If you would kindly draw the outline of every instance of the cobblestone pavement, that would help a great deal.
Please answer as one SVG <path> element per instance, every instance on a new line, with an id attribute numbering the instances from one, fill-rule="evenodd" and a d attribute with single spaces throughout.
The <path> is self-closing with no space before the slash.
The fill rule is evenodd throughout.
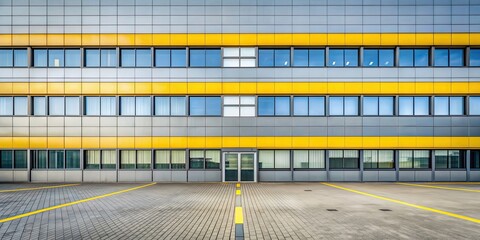
<path id="1" fill-rule="evenodd" d="M 319 183 L 241 183 L 241 201 L 243 209 L 243 226 L 245 239 L 478 239 L 480 235 L 480 224 L 458 218 L 336 188 Z M 235 184 L 215 183 L 158 184 L 40 213 L 0 223 L 0 239 L 235 239 Z M 103 195 L 144 185 L 145 184 L 87 184 L 13 192 L 1 192 L 8 189 L 50 187 L 56 184 L 0 184 L 0 222 L 4 219 L 37 210 L 75 201 Z M 480 192 L 472 192 L 385 183 L 334 183 L 335 185 L 383 197 L 437 209 L 476 219 L 480 218 Z M 480 190 L 480 185 L 466 185 L 458 183 L 447 185 L 427 185 L 449 188 Z"/>

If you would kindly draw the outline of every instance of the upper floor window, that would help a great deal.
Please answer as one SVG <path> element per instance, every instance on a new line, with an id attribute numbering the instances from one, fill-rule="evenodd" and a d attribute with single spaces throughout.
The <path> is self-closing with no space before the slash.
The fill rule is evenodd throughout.
<path id="1" fill-rule="evenodd" d="M 430 168 L 430 151 L 426 150 L 400 150 L 399 153 L 399 167 L 402 168 Z"/>
<path id="2" fill-rule="evenodd" d="M 223 51 L 223 67 L 255 67 L 256 65 L 256 53 L 255 48 L 224 48 Z"/>
<path id="3" fill-rule="evenodd" d="M 393 67 L 394 65 L 394 49 L 364 49 L 363 54 L 363 66 L 366 67 Z"/>
<path id="4" fill-rule="evenodd" d="M 258 115 L 261 116 L 289 116 L 290 114 L 290 97 L 258 97 Z"/>
<path id="5" fill-rule="evenodd" d="M 109 116 L 116 115 L 116 98 L 114 97 L 85 97 L 84 100 L 85 100 L 84 105 L 84 114 L 87 115 L 96 115 L 96 116 L 100 115 Z"/>
<path id="6" fill-rule="evenodd" d="M 116 49 L 86 49 L 85 52 L 85 66 L 88 67 L 116 67 L 117 65 L 117 53 Z"/>
<path id="7" fill-rule="evenodd" d="M 34 58 L 33 62 L 33 66 L 38 67 L 81 67 L 81 58 L 80 49 L 34 49 L 33 52 Z"/>
<path id="8" fill-rule="evenodd" d="M 258 58 L 258 63 L 259 67 L 289 67 L 290 65 L 290 49 L 259 49 L 258 52 L 259 57 Z"/>
<path id="9" fill-rule="evenodd" d="M 293 115 L 296 116 L 324 116 L 325 114 L 325 97 L 308 97 L 300 96 L 298 97 L 294 97 L 293 100 Z"/>
<path id="10" fill-rule="evenodd" d="M 240 117 L 238 116 L 247 117 L 254 117 L 255 115 L 255 97 L 253 96 L 225 96 L 223 100 L 224 100 L 224 116 L 233 117 Z"/>
<path id="11" fill-rule="evenodd" d="M 429 50 L 427 49 L 400 49 L 399 56 L 399 66 L 404 67 L 424 67 L 429 66 Z"/>
<path id="12" fill-rule="evenodd" d="M 293 150 L 293 164 L 294 169 L 321 169 L 325 168 L 325 151 L 323 150 Z"/>
<path id="13" fill-rule="evenodd" d="M 329 59 L 328 66 L 335 67 L 357 67 L 358 65 L 358 59 L 359 57 L 358 53 L 358 49 L 330 49 L 329 52 Z"/>
<path id="14" fill-rule="evenodd" d="M 186 49 L 155 49 L 155 66 L 158 67 L 186 67 Z"/>
<path id="15" fill-rule="evenodd" d="M 480 97 L 474 96 L 476 97 L 469 97 L 469 114 L 472 115 L 480 115 Z"/>
<path id="16" fill-rule="evenodd" d="M 364 150 L 363 153 L 363 160 L 364 168 L 367 169 L 390 168 L 394 168 L 394 151 L 392 150 Z"/>
<path id="17" fill-rule="evenodd" d="M 189 112 L 191 116 L 221 116 L 221 97 L 190 97 L 189 99 L 190 101 L 190 105 L 189 103 L 190 110 Z"/>
<path id="18" fill-rule="evenodd" d="M 0 49 L 0 67 L 26 67 L 28 66 L 28 62 L 27 51 L 26 49 Z"/>
<path id="19" fill-rule="evenodd" d="M 325 65 L 325 49 L 307 49 L 295 48 L 293 54 L 293 64 L 291 64 L 295 67 L 324 67 Z"/>
<path id="20" fill-rule="evenodd" d="M 152 66 L 152 62 L 151 49 L 121 49 L 121 66 L 124 67 L 150 67 Z"/>
<path id="21" fill-rule="evenodd" d="M 54 116 L 71 115 L 79 115 L 80 113 L 80 98 L 78 97 L 48 97 L 48 115 Z"/>
<path id="22" fill-rule="evenodd" d="M 146 116 L 151 115 L 151 98 L 149 97 L 120 97 L 120 115 L 126 115 L 135 116 L 133 115 L 142 116 Z"/>
<path id="23" fill-rule="evenodd" d="M 155 110 L 154 114 L 158 116 L 182 116 L 186 115 L 186 97 L 154 97 Z"/>
<path id="24" fill-rule="evenodd" d="M 190 54 L 189 58 L 190 66 L 191 67 L 221 67 L 221 50 L 219 49 L 191 49 L 189 50 Z"/>
<path id="25" fill-rule="evenodd" d="M 259 169 L 290 169 L 290 150 L 260 150 L 258 151 L 259 157 Z"/>
<path id="26" fill-rule="evenodd" d="M 359 151 L 357 150 L 329 150 L 329 168 L 332 169 L 358 169 L 359 167 Z"/>
<path id="27" fill-rule="evenodd" d="M 480 49 L 470 49 L 470 54 L 469 52 L 470 58 L 469 66 L 477 67 L 480 66 Z"/>
<path id="28" fill-rule="evenodd" d="M 371 116 L 386 115 L 384 116 L 390 115 L 394 115 L 394 98 L 392 97 L 364 97 L 363 100 L 363 115 Z"/>
<path id="29" fill-rule="evenodd" d="M 435 168 L 438 169 L 444 169 L 461 168 L 465 168 L 465 152 L 461 150 L 436 150 L 434 151 L 435 159 Z"/>
<path id="30" fill-rule="evenodd" d="M 437 115 L 463 115 L 464 113 L 464 98 L 462 97 L 436 97 L 438 96 L 434 97 L 434 114 Z"/>
<path id="31" fill-rule="evenodd" d="M 0 97 L 0 116 L 17 115 L 28 115 L 28 110 L 27 97 Z"/>
<path id="32" fill-rule="evenodd" d="M 464 50 L 462 49 L 444 49 L 436 48 L 434 52 L 434 66 L 438 66 L 445 67 L 449 66 L 451 67 L 460 66 L 464 66 Z"/>
<path id="33" fill-rule="evenodd" d="M 429 97 L 399 97 L 399 115 L 429 115 L 430 113 L 430 106 Z"/>
<path id="34" fill-rule="evenodd" d="M 354 116 L 358 115 L 358 97 L 330 97 L 329 100 L 329 111 L 330 115 L 343 115 Z"/>

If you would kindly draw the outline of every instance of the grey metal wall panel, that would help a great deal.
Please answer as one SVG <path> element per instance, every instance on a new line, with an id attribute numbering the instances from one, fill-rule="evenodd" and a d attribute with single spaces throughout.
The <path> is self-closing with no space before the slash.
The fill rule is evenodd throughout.
<path id="1" fill-rule="evenodd" d="M 135 182 L 135 171 L 121 170 L 122 171 L 118 171 L 118 182 Z"/>
<path id="2" fill-rule="evenodd" d="M 191 170 L 193 171 L 188 171 L 188 181 L 191 182 L 204 182 L 205 180 L 205 171 L 198 170 Z"/>
<path id="3" fill-rule="evenodd" d="M 329 171 L 329 181 L 335 182 L 338 181 L 344 181 L 344 172 L 342 171 Z"/>
<path id="4" fill-rule="evenodd" d="M 205 181 L 208 182 L 221 182 L 222 180 L 222 172 L 220 171 L 213 171 L 209 170 L 211 171 L 205 171 Z"/>
<path id="5" fill-rule="evenodd" d="M 309 181 L 327 181 L 327 172 L 325 171 L 309 171 Z"/>
<path id="6" fill-rule="evenodd" d="M 447 181 L 451 181 L 450 171 L 446 170 L 441 170 L 443 171 L 435 171 L 434 176 L 435 181 L 440 181 L 438 182 Z"/>
<path id="7" fill-rule="evenodd" d="M 48 181 L 48 177 L 47 172 L 46 170 L 32 170 L 31 173 L 31 182 L 46 182 Z"/>
<path id="8" fill-rule="evenodd" d="M 17 170 L 13 171 L 13 181 L 16 182 L 28 182 L 29 180 L 29 173 L 26 169 L 25 171 L 20 170 Z"/>
<path id="9" fill-rule="evenodd" d="M 413 171 L 399 171 L 399 181 L 401 181 L 410 182 L 415 181 L 415 172 Z"/>
<path id="10" fill-rule="evenodd" d="M 302 181 L 307 182 L 305 181 L 310 181 L 309 175 L 309 171 L 293 171 L 293 181 L 300 181 L 300 182 Z"/>
<path id="11" fill-rule="evenodd" d="M 170 170 L 154 170 L 153 173 L 153 181 L 156 182 L 171 182 L 172 178 L 172 175 Z"/>
<path id="12" fill-rule="evenodd" d="M 259 181 L 262 182 L 262 181 L 269 182 L 275 181 L 275 172 L 273 171 L 259 171 L 258 176 L 259 174 Z"/>
<path id="13" fill-rule="evenodd" d="M 107 170 L 102 170 L 100 173 L 100 181 L 103 182 L 117 182 L 117 171 Z"/>
<path id="14" fill-rule="evenodd" d="M 66 170 L 64 173 L 64 181 L 67 182 L 82 182 L 82 171 L 80 170 Z"/>
<path id="15" fill-rule="evenodd" d="M 470 171 L 470 178 L 469 180 L 473 182 L 480 182 L 480 171 Z"/>
<path id="16" fill-rule="evenodd" d="M 171 181 L 174 182 L 186 182 L 187 180 L 187 171 L 172 171 L 171 174 Z"/>
<path id="17" fill-rule="evenodd" d="M 432 181 L 432 172 L 430 171 L 415 171 L 415 181 Z"/>
<path id="18" fill-rule="evenodd" d="M 55 171 L 57 170 L 50 170 L 48 171 L 47 172 L 47 181 L 50 182 L 65 182 L 65 171 L 61 170 Z"/>
<path id="19" fill-rule="evenodd" d="M 101 182 L 100 172 L 102 172 L 99 170 L 84 170 L 83 173 L 83 182 Z"/>
<path id="20" fill-rule="evenodd" d="M 372 171 L 368 170 L 370 171 L 364 171 L 363 174 L 363 181 L 367 181 L 365 182 L 372 181 L 379 181 L 379 175 L 378 171 Z"/>
<path id="21" fill-rule="evenodd" d="M 14 182 L 14 178 L 13 174 L 14 175 L 12 170 L 4 170 L 0 171 L 0 182 Z"/>
<path id="22" fill-rule="evenodd" d="M 467 172 L 465 171 L 451 171 L 450 176 L 450 180 L 453 182 L 459 182 L 466 181 L 467 179 Z"/>
<path id="23" fill-rule="evenodd" d="M 385 171 L 379 170 L 378 173 L 378 177 L 379 181 L 397 181 L 396 172 L 394 171 Z"/>
<path id="24" fill-rule="evenodd" d="M 151 182 L 152 180 L 152 171 L 150 170 L 138 170 L 136 171 L 135 172 L 135 182 Z"/>
<path id="25" fill-rule="evenodd" d="M 361 181 L 361 172 L 359 171 L 344 171 L 344 181 Z"/>
<path id="26" fill-rule="evenodd" d="M 285 182 L 290 181 L 292 181 L 292 172 L 290 171 L 275 171 L 275 181 Z"/>

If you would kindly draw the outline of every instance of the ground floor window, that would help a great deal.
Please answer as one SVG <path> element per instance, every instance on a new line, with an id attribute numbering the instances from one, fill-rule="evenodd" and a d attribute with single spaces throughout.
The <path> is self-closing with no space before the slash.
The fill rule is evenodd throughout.
<path id="1" fill-rule="evenodd" d="M 80 150 L 31 150 L 31 158 L 32 168 L 37 169 L 80 169 Z"/>
<path id="2" fill-rule="evenodd" d="M 259 169 L 290 169 L 290 150 L 260 150 L 258 151 L 259 157 Z"/>
<path id="3" fill-rule="evenodd" d="M 155 150 L 155 166 L 153 166 L 157 169 L 185 169 L 185 162 L 186 151 L 184 150 Z"/>
<path id="4" fill-rule="evenodd" d="M 84 152 L 85 164 L 85 169 L 115 169 L 116 167 L 116 150 L 87 150 Z"/>
<path id="5" fill-rule="evenodd" d="M 189 165 L 190 169 L 220 169 L 221 150 L 190 150 Z"/>
<path id="6" fill-rule="evenodd" d="M 434 151 L 435 157 L 435 168 L 438 169 L 452 169 L 465 168 L 465 152 L 460 150 L 436 150 Z"/>
<path id="7" fill-rule="evenodd" d="M 363 160 L 364 168 L 367 169 L 389 169 L 394 168 L 394 151 L 392 150 L 364 150 L 363 153 Z"/>
<path id="8" fill-rule="evenodd" d="M 430 155 L 430 151 L 428 150 L 400 150 L 399 153 L 399 167 L 402 168 L 417 168 L 422 169 L 430 168 L 431 164 Z"/>
<path id="9" fill-rule="evenodd" d="M 359 169 L 359 151 L 357 150 L 329 150 L 329 164 L 330 164 L 329 168 L 332 169 Z"/>
<path id="10" fill-rule="evenodd" d="M 150 169 L 151 167 L 151 162 L 152 158 L 150 150 L 121 150 L 120 153 L 120 168 L 123 169 Z"/>
<path id="11" fill-rule="evenodd" d="M 0 153 L 0 169 L 13 169 L 11 168 L 20 169 L 26 169 L 27 167 L 27 154 L 26 150 L 14 150 L 16 151 L 8 150 L 1 150 Z"/>
<path id="12" fill-rule="evenodd" d="M 325 151 L 323 150 L 293 150 L 293 157 L 294 169 L 324 169 L 325 167 Z"/>

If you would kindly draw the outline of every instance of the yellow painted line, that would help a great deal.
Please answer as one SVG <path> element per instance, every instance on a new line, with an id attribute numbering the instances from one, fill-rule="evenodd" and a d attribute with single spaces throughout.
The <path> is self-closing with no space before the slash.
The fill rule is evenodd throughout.
<path id="1" fill-rule="evenodd" d="M 396 183 L 398 184 L 407 186 L 422 187 L 426 188 L 443 189 L 448 190 L 461 191 L 472 192 L 476 192 L 480 193 L 480 190 L 469 189 L 461 188 L 445 187 L 435 186 L 423 185 L 419 184 L 401 183 Z"/>
<path id="2" fill-rule="evenodd" d="M 235 207 L 235 224 L 243 224 L 243 214 L 242 207 Z"/>
<path id="3" fill-rule="evenodd" d="M 29 188 L 11 189 L 7 190 L 0 190 L 0 193 L 14 192 L 25 191 L 37 190 L 46 189 L 59 188 L 64 187 L 77 186 L 81 184 L 62 184 L 64 185 L 47 186 L 43 187 Z"/>
<path id="4" fill-rule="evenodd" d="M 241 190 L 236 190 L 236 195 L 241 195 Z"/>
<path id="5" fill-rule="evenodd" d="M 480 185 L 480 182 L 430 182 L 426 183 L 422 183 L 424 184 L 433 185 Z"/>
<path id="6" fill-rule="evenodd" d="M 143 188 L 151 186 L 157 183 L 150 183 L 144 185 L 127 189 L 114 192 L 102 195 L 84 199 L 67 203 L 62 204 L 37 210 L 14 216 L 2 219 L 0 219 L 0 223 L 2 223 L 22 218 L 41 213 L 53 210 L 70 206 L 86 202 L 103 198 L 123 193 Z"/>
<path id="7" fill-rule="evenodd" d="M 471 217 L 461 215 L 437 209 L 419 205 L 413 204 L 406 202 L 390 198 L 384 197 L 377 195 L 364 192 L 348 188 L 339 186 L 334 184 L 326 183 L 322 183 L 322 184 L 335 188 L 367 196 L 399 204 L 423 210 L 437 213 L 455 218 L 456 218 L 480 224 L 480 219 L 478 219 Z"/>
<path id="8" fill-rule="evenodd" d="M 239 188 L 240 187 L 240 183 L 236 183 L 236 187 Z"/>

